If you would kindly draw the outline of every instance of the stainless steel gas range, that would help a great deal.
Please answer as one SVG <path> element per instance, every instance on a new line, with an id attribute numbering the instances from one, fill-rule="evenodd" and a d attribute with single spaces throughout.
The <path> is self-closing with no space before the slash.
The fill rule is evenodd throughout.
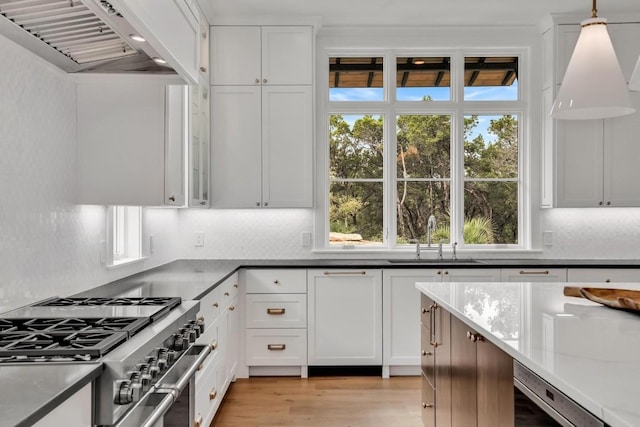
<path id="1" fill-rule="evenodd" d="M 163 419 L 165 425 L 193 425 L 194 411 L 194 376 L 196 370 L 211 350 L 209 346 L 197 346 L 193 343 L 204 331 L 204 323 L 196 318 L 199 301 L 183 301 L 179 298 L 60 298 L 56 297 L 0 315 L 0 364 L 30 364 L 80 363 L 100 360 L 104 365 L 104 372 L 97 380 L 94 390 L 94 424 L 101 426 L 150 426 Z"/>

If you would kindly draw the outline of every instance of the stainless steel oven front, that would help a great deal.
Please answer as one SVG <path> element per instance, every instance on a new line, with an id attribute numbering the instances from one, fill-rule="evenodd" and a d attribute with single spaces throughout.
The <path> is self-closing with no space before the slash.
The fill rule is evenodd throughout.
<path id="1" fill-rule="evenodd" d="M 146 394 L 115 426 L 120 427 L 182 427 L 195 425 L 195 373 L 211 351 L 211 346 L 192 345 L 156 384 L 150 393 Z"/>
<path id="2" fill-rule="evenodd" d="M 543 426 L 584 427 L 604 427 L 605 423 L 519 362 L 514 360 L 515 427 Z"/>

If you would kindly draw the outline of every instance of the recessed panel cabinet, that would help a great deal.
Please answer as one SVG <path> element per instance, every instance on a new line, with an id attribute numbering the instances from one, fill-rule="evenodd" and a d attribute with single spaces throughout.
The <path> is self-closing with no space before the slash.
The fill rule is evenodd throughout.
<path id="1" fill-rule="evenodd" d="M 185 110 L 187 85 L 175 84 L 180 81 L 173 78 L 104 76 L 79 76 L 77 88 L 78 184 L 77 202 L 81 204 L 156 206 L 182 206 L 185 202 L 185 179 L 184 166 L 186 117 Z"/>
<path id="2" fill-rule="evenodd" d="M 631 100 L 636 112 L 628 116 L 599 120 L 555 120 L 550 117 L 551 105 L 560 85 L 580 31 L 579 23 L 560 22 L 553 25 L 543 36 L 544 68 L 544 82 L 542 94 L 543 106 L 542 177 L 542 207 L 640 207 L 640 186 L 636 185 L 640 177 L 640 172 L 636 160 L 640 155 L 638 136 L 640 132 L 640 93 L 630 92 Z M 624 75 L 629 80 L 640 51 L 637 41 L 640 37 L 640 23 L 621 23 L 609 22 L 607 27 Z"/>
<path id="3" fill-rule="evenodd" d="M 212 140 L 212 208 L 246 208 L 311 207 L 313 203 L 313 109 L 312 71 L 313 43 L 311 27 L 214 26 L 211 30 L 211 79 L 212 85 L 211 118 Z"/>

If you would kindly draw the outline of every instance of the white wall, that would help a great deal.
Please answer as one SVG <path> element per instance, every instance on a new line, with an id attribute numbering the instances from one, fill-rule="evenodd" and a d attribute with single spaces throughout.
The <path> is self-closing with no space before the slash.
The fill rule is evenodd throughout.
<path id="1" fill-rule="evenodd" d="M 176 248 L 178 215 L 174 209 L 146 209 L 144 213 L 145 247 L 146 252 L 149 232 L 156 235 L 155 254 L 145 262 L 113 270 L 106 270 L 99 262 L 99 242 L 105 237 L 105 207 L 74 205 L 76 178 L 76 95 L 75 84 L 69 76 L 0 35 L 0 152 L 0 289 L 0 312 L 54 295 L 64 296 L 87 289 L 171 260 L 176 258 Z"/>

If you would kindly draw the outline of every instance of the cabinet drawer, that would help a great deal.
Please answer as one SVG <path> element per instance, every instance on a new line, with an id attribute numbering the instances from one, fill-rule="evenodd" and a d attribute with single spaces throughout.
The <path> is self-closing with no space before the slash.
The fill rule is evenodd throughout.
<path id="1" fill-rule="evenodd" d="M 222 357 L 215 357 L 202 371 L 196 378 L 195 413 L 197 420 L 201 417 L 203 421 L 201 425 L 209 425 L 217 408 L 222 400 L 223 394 L 221 377 L 222 361 Z"/>
<path id="2" fill-rule="evenodd" d="M 198 317 L 203 316 L 205 323 L 205 328 L 214 322 L 217 318 L 220 313 L 221 301 L 221 288 L 222 287 L 218 286 L 203 297 L 200 301 L 200 307 Z"/>
<path id="3" fill-rule="evenodd" d="M 238 274 L 236 273 L 228 278 L 218 287 L 221 293 L 222 307 L 227 307 L 229 304 L 238 294 L 239 289 Z"/>
<path id="4" fill-rule="evenodd" d="M 248 366 L 286 366 L 307 365 L 307 333 L 306 329 L 246 329 L 246 361 Z"/>
<path id="5" fill-rule="evenodd" d="M 246 271 L 246 293 L 307 293 L 307 275 L 306 270 L 298 270 L 294 269 L 288 270 L 267 269 L 263 270 L 258 270 L 250 269 Z"/>
<path id="6" fill-rule="evenodd" d="M 305 294 L 248 294 L 246 297 L 246 328 L 306 328 L 307 324 L 307 299 Z"/>
<path id="7" fill-rule="evenodd" d="M 421 294 L 421 322 L 425 327 L 429 328 L 431 320 L 430 319 L 430 311 L 433 301 L 427 297 L 423 294 Z"/>
<path id="8" fill-rule="evenodd" d="M 421 351 L 420 349 L 421 357 L 421 369 L 423 374 L 430 382 L 432 386 L 435 386 L 435 347 L 430 344 L 429 337 L 429 330 L 423 326 L 421 329 Z"/>
<path id="9" fill-rule="evenodd" d="M 424 427 L 435 427 L 435 391 L 427 379 L 423 376 L 421 376 L 422 380 L 422 383 L 421 387 L 422 391 L 422 419 Z"/>

